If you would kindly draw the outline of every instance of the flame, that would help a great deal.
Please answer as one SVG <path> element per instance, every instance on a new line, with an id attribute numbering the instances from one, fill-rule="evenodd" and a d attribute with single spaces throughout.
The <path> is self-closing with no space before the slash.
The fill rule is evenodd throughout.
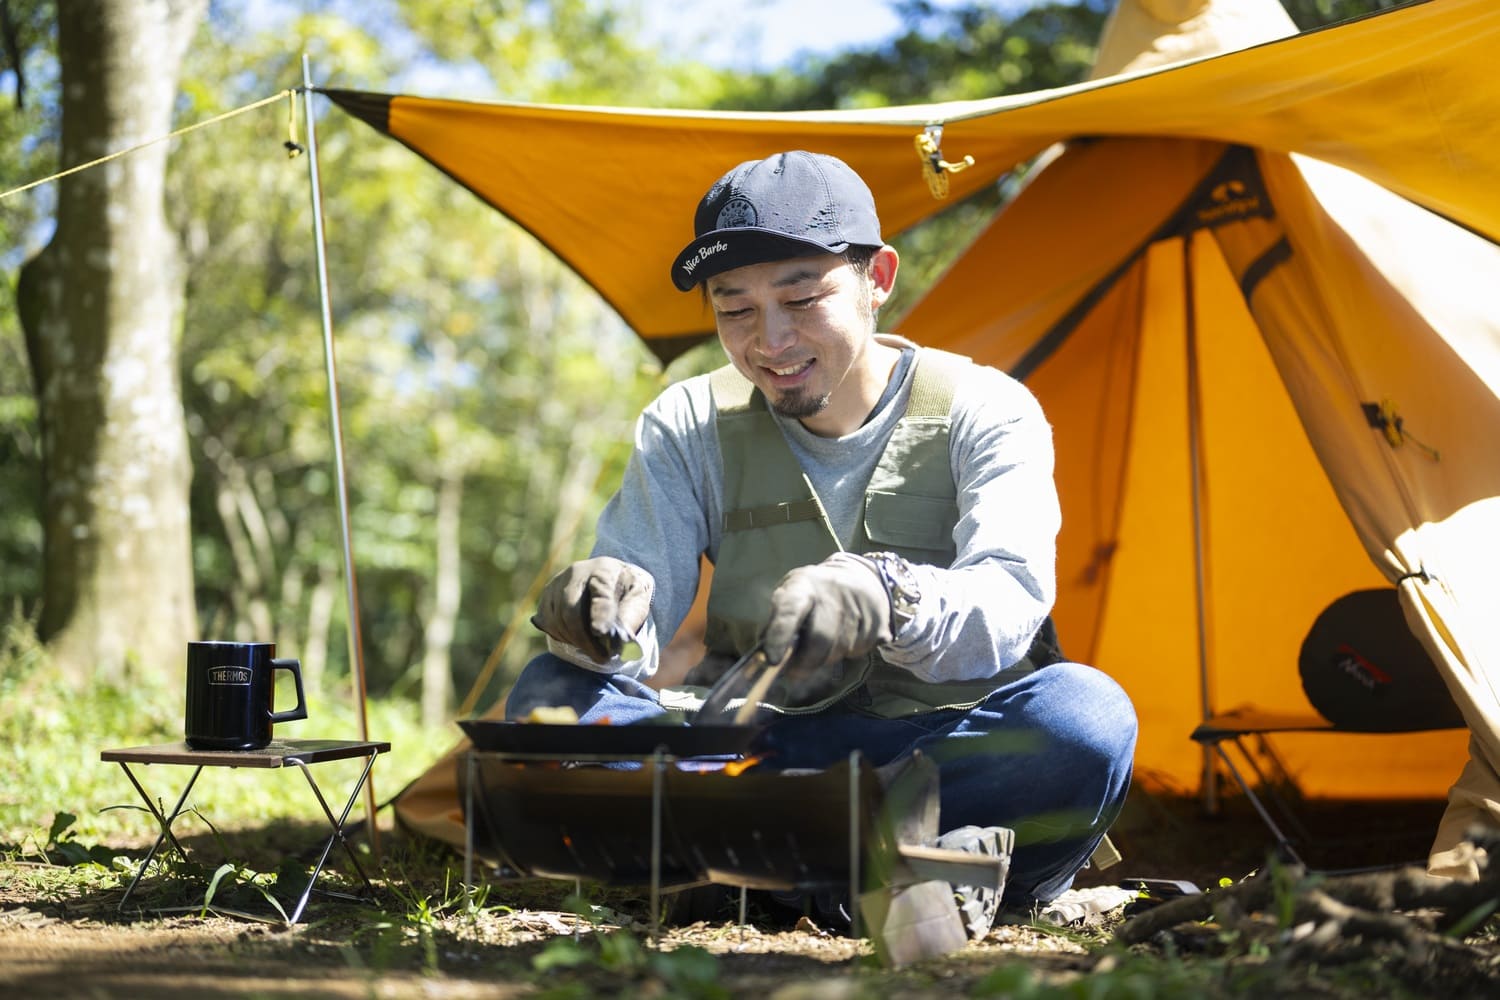
<path id="1" fill-rule="evenodd" d="M 731 777 L 736 777 L 748 770 L 756 766 L 761 762 L 762 758 L 758 756 L 752 756 L 742 760 L 729 762 L 724 765 L 724 772 Z"/>

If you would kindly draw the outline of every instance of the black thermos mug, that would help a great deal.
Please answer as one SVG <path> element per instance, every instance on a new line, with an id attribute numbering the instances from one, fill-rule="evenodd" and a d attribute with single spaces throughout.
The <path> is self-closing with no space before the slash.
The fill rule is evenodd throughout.
<path id="1" fill-rule="evenodd" d="M 273 724 L 307 718 L 299 659 L 276 659 L 274 642 L 197 641 L 188 643 L 186 689 L 185 739 L 190 748 L 206 750 L 248 750 L 263 748 L 271 742 Z M 275 671 L 288 670 L 295 680 L 297 707 L 286 712 L 274 712 Z"/>

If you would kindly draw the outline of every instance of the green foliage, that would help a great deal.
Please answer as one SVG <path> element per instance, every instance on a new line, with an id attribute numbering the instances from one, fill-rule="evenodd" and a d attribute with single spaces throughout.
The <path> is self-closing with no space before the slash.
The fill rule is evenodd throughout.
<path id="1" fill-rule="evenodd" d="M 440 2 L 392 3 L 367 4 L 361 20 L 368 25 L 403 23 L 410 33 L 410 44 L 425 46 L 429 55 L 452 66 L 465 68 L 483 82 L 481 98 L 591 104 L 701 105 L 703 90 L 715 91 L 719 75 L 690 63 L 662 58 L 662 54 L 637 42 L 642 26 L 638 9 L 631 3 L 599 3 L 594 0 L 501 0 L 461 5 Z"/>
<path id="2" fill-rule="evenodd" d="M 629 931 L 616 930 L 580 938 L 555 937 L 531 962 L 536 973 L 603 971 L 612 981 L 627 980 L 641 994 L 688 1000 L 719 1000 L 730 995 L 719 981 L 720 971 L 717 957 L 701 948 L 686 945 L 669 951 L 648 949 Z M 583 982 L 565 982 L 543 994 L 554 997 L 589 995 Z"/>
<path id="3" fill-rule="evenodd" d="M 1454 939 L 1463 939 L 1481 928 L 1500 907 L 1500 899 L 1492 899 L 1481 903 L 1443 931 L 1445 936 Z"/>
<path id="4" fill-rule="evenodd" d="M 41 856 L 51 864 L 68 866 L 88 864 L 111 865 L 114 859 L 113 852 L 106 846 L 97 844 L 88 845 L 77 839 L 76 832 L 72 828 L 78 818 L 69 812 L 58 812 L 54 816 L 40 852 Z"/>
<path id="5" fill-rule="evenodd" d="M 622 929 L 607 930 L 601 926 L 603 921 L 621 919 L 619 915 L 576 894 L 562 901 L 564 906 L 595 927 L 590 936 L 556 937 L 532 959 L 532 970 L 541 975 L 566 971 L 580 975 L 578 980 L 570 979 L 544 992 L 549 997 L 592 996 L 585 980 L 589 972 L 603 972 L 611 982 L 627 981 L 641 994 L 688 1000 L 719 1000 L 730 995 L 719 982 L 720 971 L 717 957 L 696 946 L 681 946 L 668 951 L 645 947 L 630 931 Z"/>
<path id="6" fill-rule="evenodd" d="M 437 927 L 445 917 L 459 915 L 472 921 L 486 911 L 509 912 L 510 908 L 502 905 L 491 907 L 488 902 L 492 889 L 492 885 L 466 886 L 457 881 L 451 868 L 442 868 L 442 889 L 433 893 L 424 893 L 419 889 L 424 880 L 398 857 L 394 861 L 396 877 L 388 884 L 388 890 L 403 908 L 405 921 L 410 925 L 431 928 Z"/>
<path id="7" fill-rule="evenodd" d="M 262 874 L 235 863 L 225 862 L 216 869 L 204 892 L 199 918 L 206 917 L 217 901 L 230 890 L 237 888 L 253 890 L 285 923 L 289 918 L 287 911 L 270 887 L 279 879 L 268 879 Z"/>
<path id="8" fill-rule="evenodd" d="M 175 709 L 168 709 L 165 688 L 155 678 L 103 678 L 80 697 L 70 692 L 52 668 L 27 619 L 15 615 L 4 624 L 0 652 L 0 744 L 7 752 L 7 794 L 0 802 L 0 840 L 18 842 L 31 834 L 59 810 L 79 815 L 77 834 L 93 835 L 103 827 L 131 821 L 126 817 L 97 818 L 91 814 L 134 795 L 114 767 L 97 760 L 100 749 L 181 738 L 181 689 Z M 107 775 L 120 784 L 111 791 L 104 791 L 102 778 Z"/>
<path id="9" fill-rule="evenodd" d="M 1280 930 L 1285 931 L 1291 928 L 1294 918 L 1298 894 L 1317 884 L 1322 878 L 1317 875 L 1302 875 L 1299 869 L 1293 869 L 1278 858 L 1272 857 L 1269 866 L 1269 874 L 1272 881 L 1276 923 Z"/>
<path id="10" fill-rule="evenodd" d="M 854 50 L 800 64 L 792 69 L 757 75 L 731 86 L 719 106 L 791 109 L 880 106 L 981 98 L 1061 86 L 1084 79 L 1092 63 L 1095 45 L 1110 5 L 1106 0 L 1038 3 L 1013 14 L 983 2 L 940 8 L 924 0 L 901 0 L 892 5 L 903 19 L 904 31 L 891 40 L 866 50 Z"/>
<path id="11" fill-rule="evenodd" d="M 1064 983 L 1048 982 L 1040 977 L 1026 963 L 1014 962 L 1001 965 L 977 981 L 969 995 L 973 997 L 1004 997 L 1013 1000 L 1170 1000 L 1225 995 L 1221 967 L 1212 962 L 1186 963 L 1171 955 L 1164 958 L 1146 955 L 1111 955 L 1104 958 L 1088 976 Z"/>
<path id="12" fill-rule="evenodd" d="M 1037 981 L 1032 972 L 1025 964 L 1017 962 L 1003 965 L 986 974 L 970 991 L 972 997 L 1004 997 L 1025 1000 L 1044 995 L 1044 987 Z"/>
<path id="13" fill-rule="evenodd" d="M 1308 30 L 1367 15 L 1371 13 L 1401 5 L 1409 0 L 1281 0 L 1282 5 L 1300 30 Z"/>
<path id="14" fill-rule="evenodd" d="M 0 599 L 34 610 L 41 593 L 40 573 L 42 537 L 38 506 L 41 494 L 41 432 L 26 351 L 18 320 L 15 281 L 21 263 L 44 242 L 52 199 L 50 190 L 35 190 L 0 200 L 0 366 Z M 43 2 L 11 2 L 7 11 L 14 28 L 16 52 L 0 51 L 0 190 L 12 189 L 55 169 L 57 126 L 55 111 L 56 69 L 52 3 Z"/>

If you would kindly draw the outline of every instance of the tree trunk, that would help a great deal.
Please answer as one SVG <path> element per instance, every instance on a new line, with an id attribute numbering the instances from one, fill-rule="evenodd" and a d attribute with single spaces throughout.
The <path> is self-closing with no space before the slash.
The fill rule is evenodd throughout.
<path id="1" fill-rule="evenodd" d="M 306 637 L 300 651 L 305 686 L 310 690 L 322 691 L 331 641 L 333 616 L 340 593 L 338 585 L 340 578 L 333 566 L 319 564 L 318 575 L 309 599 Z"/>
<path id="2" fill-rule="evenodd" d="M 178 346 L 183 287 L 176 243 L 164 214 L 165 142 L 59 181 L 55 233 L 46 248 L 23 268 L 18 285 L 19 310 L 35 382 L 43 437 L 44 602 L 40 628 L 60 669 L 77 682 L 138 663 L 150 670 L 171 670 L 196 632 L 187 494 L 191 474 L 179 381 Z M 206 7 L 206 0 L 79 0 L 58 11 L 62 120 L 60 158 L 65 168 L 169 132 L 182 55 Z"/>
<path id="3" fill-rule="evenodd" d="M 447 721 L 452 694 L 451 651 L 461 599 L 461 563 L 460 538 L 463 473 L 447 469 L 439 480 L 435 529 L 436 555 L 433 606 L 425 624 L 422 675 L 422 719 L 425 726 L 436 728 Z"/>

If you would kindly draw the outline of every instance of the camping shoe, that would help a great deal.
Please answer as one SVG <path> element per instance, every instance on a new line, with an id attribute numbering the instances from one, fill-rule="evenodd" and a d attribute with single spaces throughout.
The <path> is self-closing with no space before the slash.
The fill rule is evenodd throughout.
<path id="1" fill-rule="evenodd" d="M 1035 922 L 1063 927 L 1070 926 L 1098 926 L 1108 914 L 1123 910 L 1137 900 L 1141 894 L 1139 890 L 1116 885 L 1102 885 L 1094 887 L 1067 890 L 1051 901 L 1042 905 L 1033 918 Z"/>
<path id="2" fill-rule="evenodd" d="M 971 825 L 957 828 L 939 836 L 935 845 L 941 848 L 959 850 L 1000 859 L 1000 875 L 998 888 L 966 886 L 954 886 L 955 900 L 967 933 L 972 940 L 980 940 L 988 934 L 999 908 L 1015 839 L 1014 831 L 1004 827 L 980 827 Z"/>

